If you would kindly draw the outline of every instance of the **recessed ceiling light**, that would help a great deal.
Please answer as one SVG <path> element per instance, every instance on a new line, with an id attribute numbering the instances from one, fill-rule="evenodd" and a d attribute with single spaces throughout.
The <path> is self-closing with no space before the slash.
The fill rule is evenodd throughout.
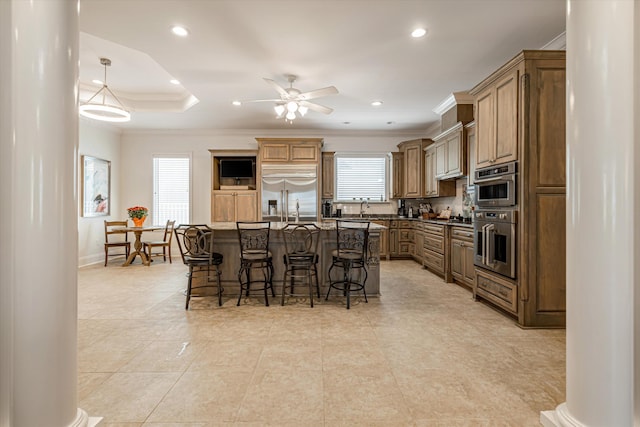
<path id="1" fill-rule="evenodd" d="M 180 84 L 180 81 L 176 79 L 171 79 L 170 82 L 171 84 L 178 85 Z"/>
<path id="2" fill-rule="evenodd" d="M 93 83 L 98 85 L 102 85 L 104 84 L 103 81 L 102 81 L 98 79 L 95 79 L 91 81 L 93 82 Z"/>
<path id="3" fill-rule="evenodd" d="M 241 101 L 236 101 L 238 100 L 234 101 L 231 103 L 235 106 L 240 106 L 242 105 Z"/>
<path id="4" fill-rule="evenodd" d="M 184 27 L 176 25 L 177 26 L 173 26 L 171 29 L 174 34 L 182 37 L 186 37 L 189 33 L 189 31 Z"/>
<path id="5" fill-rule="evenodd" d="M 417 28 L 413 30 L 411 34 L 412 37 L 417 38 L 423 37 L 426 33 L 427 32 L 426 29 L 422 28 Z"/>
<path id="6" fill-rule="evenodd" d="M 370 104 L 373 106 L 380 106 L 384 103 L 381 101 L 374 101 Z"/>

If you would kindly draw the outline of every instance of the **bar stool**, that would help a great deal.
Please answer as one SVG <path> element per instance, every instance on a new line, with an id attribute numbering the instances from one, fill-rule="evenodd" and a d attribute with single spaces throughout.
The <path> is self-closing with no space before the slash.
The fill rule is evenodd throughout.
<path id="1" fill-rule="evenodd" d="M 354 221 L 336 220 L 337 244 L 337 249 L 332 252 L 332 264 L 328 272 L 330 284 L 325 300 L 328 300 L 332 288 L 341 290 L 346 297 L 348 310 L 350 307 L 350 293 L 362 290 L 366 302 L 368 302 L 365 287 L 366 280 L 368 275 L 366 265 L 370 221 Z M 332 270 L 337 267 L 343 270 L 342 276 L 334 280 L 332 277 Z M 354 270 L 358 270 L 357 281 L 354 275 Z"/>
<path id="2" fill-rule="evenodd" d="M 186 292 L 186 302 L 185 309 L 188 310 L 191 297 L 192 290 L 209 287 L 217 287 L 218 306 L 222 306 L 222 294 L 223 290 L 220 279 L 221 273 L 219 266 L 223 263 L 223 255 L 213 251 L 213 230 L 205 224 L 182 224 L 177 227 L 174 230 L 183 262 L 189 267 L 188 280 L 188 284 Z M 203 284 L 194 288 L 192 285 L 194 276 L 202 276 Z M 212 270 L 215 274 L 216 278 L 216 285 L 211 285 L 210 281 Z"/>
<path id="3" fill-rule="evenodd" d="M 240 254 L 241 260 L 238 274 L 238 278 L 240 285 L 240 293 L 238 299 L 237 306 L 239 306 L 244 292 L 248 298 L 250 294 L 252 283 L 257 283 L 252 278 L 252 270 L 260 270 L 262 274 L 262 286 L 253 290 L 263 290 L 265 298 L 265 305 L 269 306 L 267 290 L 271 289 L 272 296 L 275 297 L 272 280 L 273 274 L 272 254 L 269 250 L 270 221 L 259 221 L 257 222 L 236 222 L 240 246 Z"/>
<path id="4" fill-rule="evenodd" d="M 285 267 L 284 277 L 282 286 L 281 305 L 284 305 L 286 289 L 289 288 L 289 296 L 295 296 L 294 288 L 297 280 L 301 281 L 307 285 L 309 293 L 310 307 L 314 307 L 313 296 L 313 280 L 314 280 L 318 298 L 320 298 L 320 292 L 317 269 L 317 265 L 319 258 L 317 251 L 319 239 L 320 228 L 314 224 L 288 224 L 282 230 L 285 252 L 283 256 Z"/>

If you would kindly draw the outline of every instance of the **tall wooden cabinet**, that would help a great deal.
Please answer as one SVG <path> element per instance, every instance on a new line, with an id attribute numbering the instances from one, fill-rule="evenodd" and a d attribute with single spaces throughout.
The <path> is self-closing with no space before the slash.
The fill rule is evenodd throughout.
<path id="1" fill-rule="evenodd" d="M 565 126 L 566 97 L 565 51 L 523 51 L 471 90 L 471 94 L 476 96 L 476 167 L 482 167 L 518 159 L 517 191 L 519 218 L 517 226 L 517 285 L 512 294 L 517 295 L 516 316 L 522 326 L 541 327 L 565 326 L 565 297 L 566 286 L 565 221 L 566 189 L 565 164 L 566 159 Z M 494 275 L 487 271 L 476 269 L 476 287 L 490 283 Z M 493 282 L 498 283 L 501 279 L 498 275 Z"/>
<path id="2" fill-rule="evenodd" d="M 417 139 L 398 143 L 398 147 L 403 156 L 404 161 L 403 166 L 403 198 L 420 198 L 424 197 L 424 154 L 423 149 L 433 141 L 429 139 Z"/>
<path id="3" fill-rule="evenodd" d="M 513 161 L 518 159 L 518 126 L 519 86 L 520 77 L 525 75 L 524 64 L 522 63 L 502 73 L 490 84 L 477 93 L 476 104 L 476 130 L 477 134 L 476 153 L 476 167 L 480 168 Z M 475 93 L 475 88 L 471 93 Z"/>
<path id="4" fill-rule="evenodd" d="M 321 179 L 322 187 L 322 199 L 334 199 L 334 152 L 322 152 L 322 165 L 321 169 L 322 173 Z"/>
<path id="5" fill-rule="evenodd" d="M 258 217 L 258 194 L 256 188 L 256 162 L 257 150 L 210 150 L 212 158 L 212 169 L 211 216 L 211 222 L 257 221 Z M 221 177 L 221 163 L 227 159 L 240 159 L 252 161 L 254 165 L 254 174 L 252 178 L 247 177 L 240 180 Z"/>
<path id="6" fill-rule="evenodd" d="M 403 176 L 404 170 L 403 164 L 404 162 L 404 157 L 402 152 L 392 152 L 393 181 L 392 198 L 400 198 L 404 197 L 403 186 L 404 174 Z"/>

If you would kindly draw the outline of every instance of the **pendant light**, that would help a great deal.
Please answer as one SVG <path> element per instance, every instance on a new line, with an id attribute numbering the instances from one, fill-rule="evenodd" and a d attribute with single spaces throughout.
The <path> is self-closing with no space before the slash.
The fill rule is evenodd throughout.
<path id="1" fill-rule="evenodd" d="M 100 62 L 104 67 L 104 79 L 102 88 L 97 91 L 89 100 L 80 105 L 79 110 L 80 115 L 96 120 L 112 122 L 125 122 L 130 121 L 130 113 L 125 109 L 123 105 L 113 92 L 107 87 L 107 66 L 111 66 L 111 60 L 107 58 L 100 58 Z M 106 104 L 107 93 L 117 103 L 116 105 Z M 98 96 L 101 94 L 102 98 L 102 102 L 91 102 L 95 99 L 99 100 Z"/>

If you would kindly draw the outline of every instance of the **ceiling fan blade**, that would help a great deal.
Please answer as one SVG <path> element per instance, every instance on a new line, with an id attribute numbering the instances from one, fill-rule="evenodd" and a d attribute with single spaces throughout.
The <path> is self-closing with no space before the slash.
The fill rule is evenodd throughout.
<path id="1" fill-rule="evenodd" d="M 250 100 L 240 101 L 242 105 L 243 104 L 247 103 L 266 102 L 282 102 L 282 99 L 260 99 L 258 100 Z"/>
<path id="2" fill-rule="evenodd" d="M 306 101 L 299 101 L 299 104 L 308 108 L 311 110 L 325 114 L 329 114 L 333 112 L 333 109 L 319 104 L 313 103 Z"/>
<path id="3" fill-rule="evenodd" d="M 301 93 L 297 96 L 297 99 L 302 100 L 308 100 L 320 97 L 337 94 L 339 93 L 337 89 L 333 86 L 323 88 L 307 92 Z"/>
<path id="4" fill-rule="evenodd" d="M 273 80 L 267 78 L 263 78 L 266 82 L 272 86 L 284 99 L 288 98 L 289 96 L 288 92 Z"/>

